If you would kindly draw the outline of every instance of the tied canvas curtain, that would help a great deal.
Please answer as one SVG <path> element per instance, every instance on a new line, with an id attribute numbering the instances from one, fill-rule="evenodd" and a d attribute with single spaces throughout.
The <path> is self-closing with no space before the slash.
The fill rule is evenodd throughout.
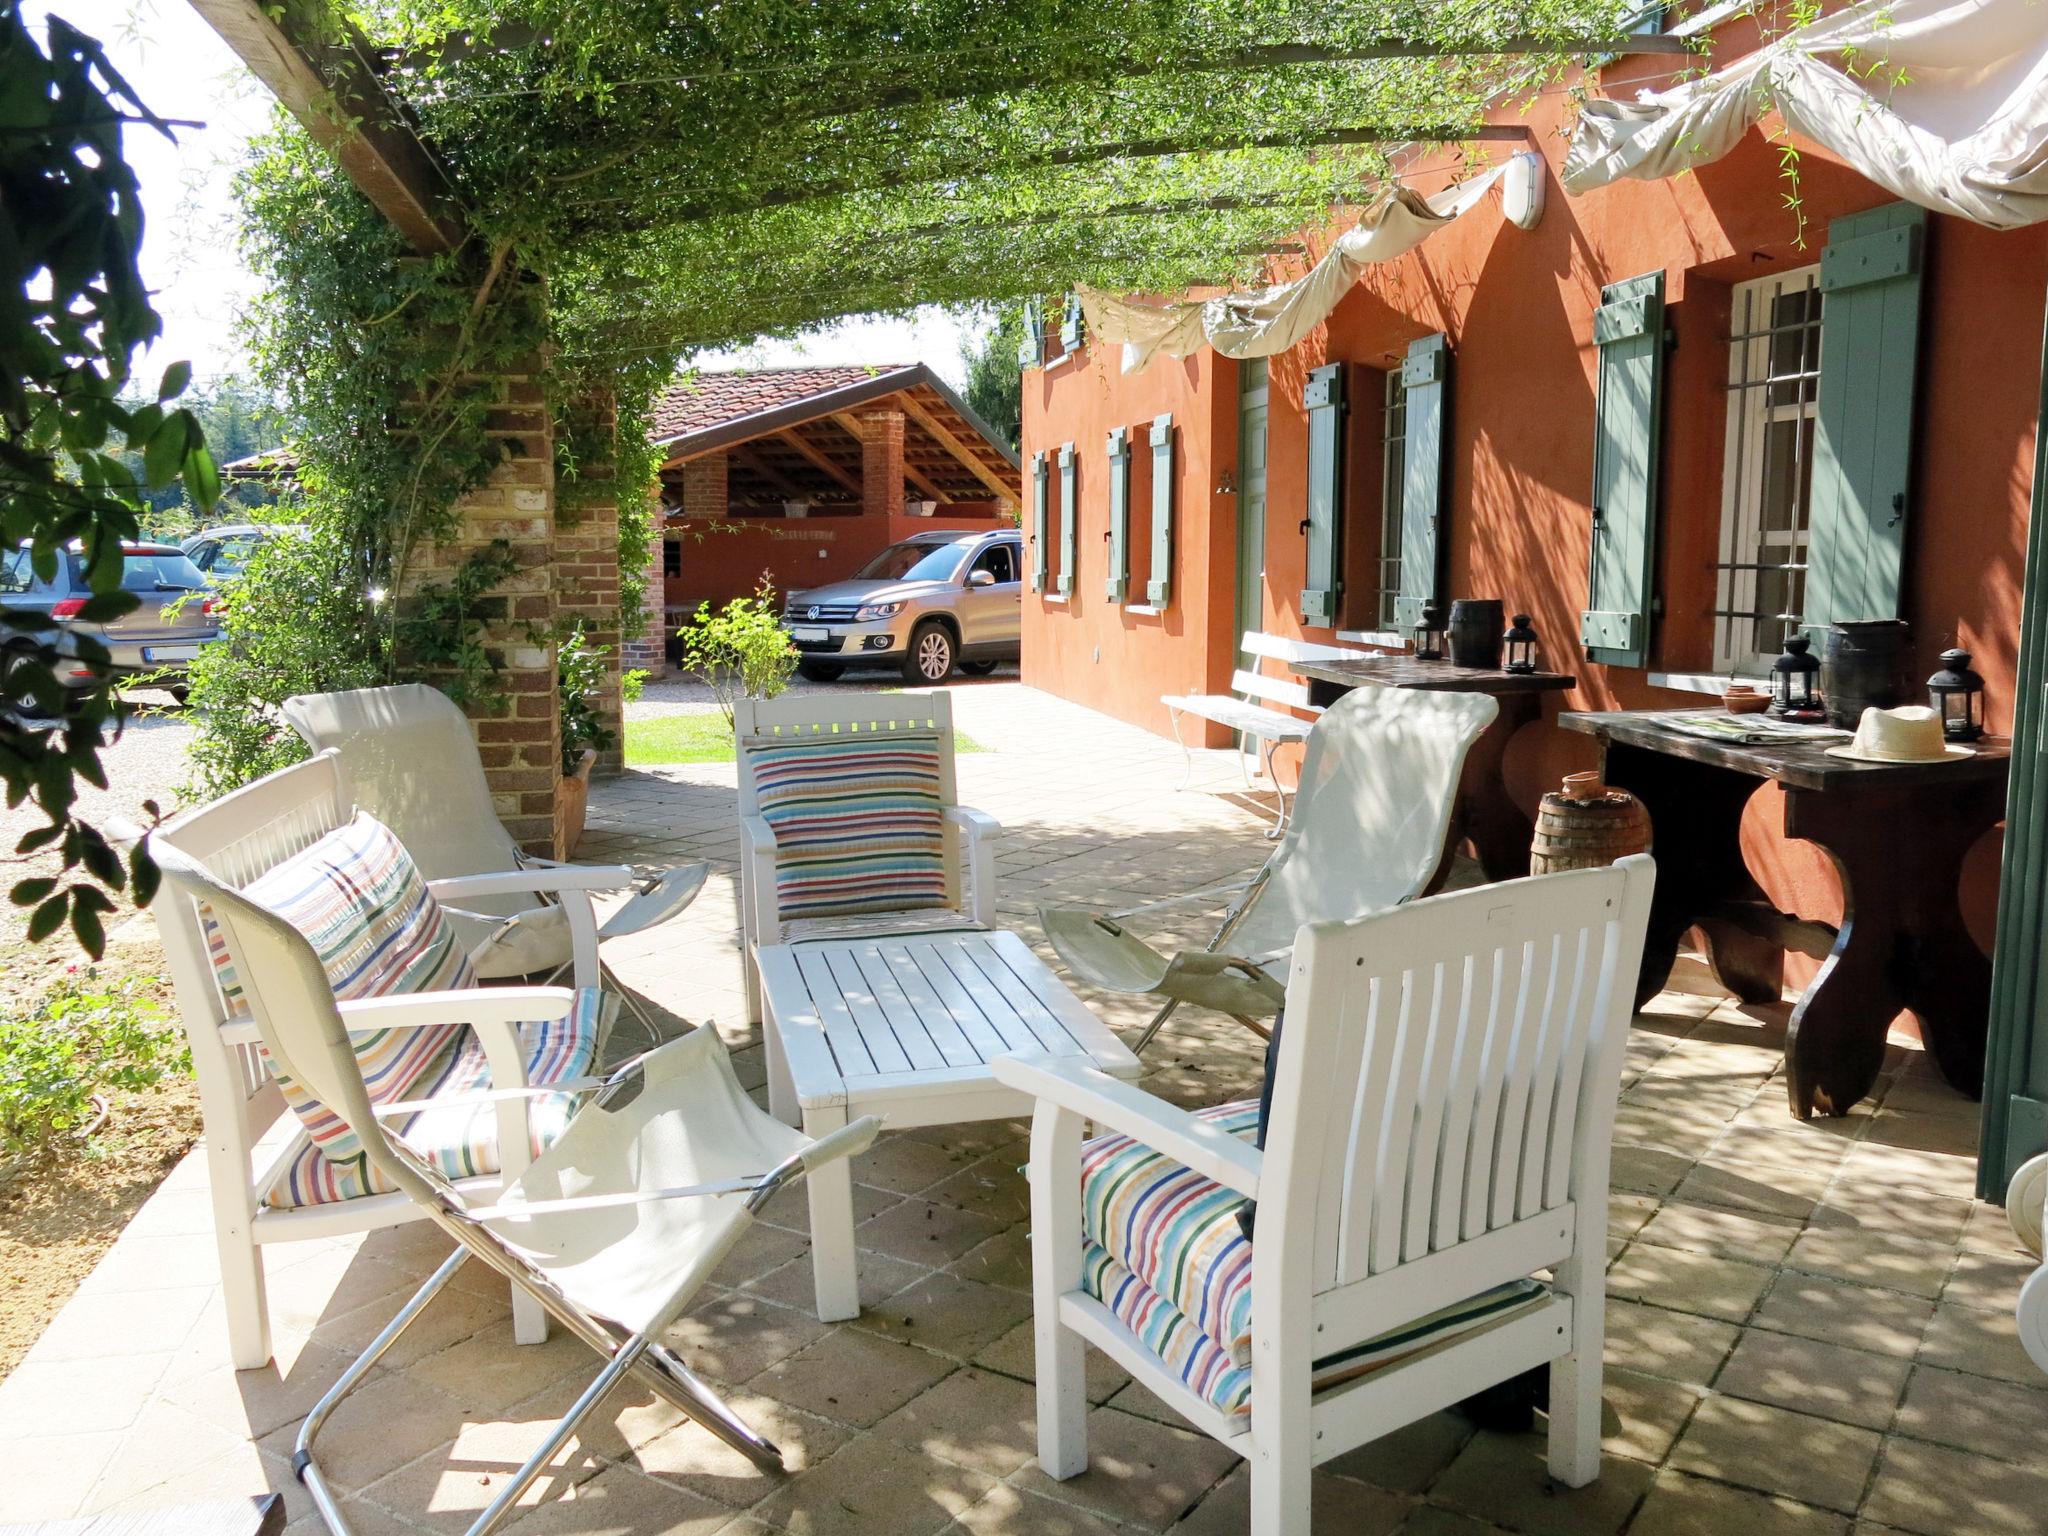
<path id="1" fill-rule="evenodd" d="M 1360 216 L 1308 273 L 1290 282 L 1201 301 L 1157 303 L 1121 297 L 1084 286 L 1078 292 L 1094 339 L 1123 345 L 1122 372 L 1135 372 L 1159 355 L 1186 358 L 1206 344 L 1233 358 L 1269 357 L 1289 350 L 1325 319 L 1367 267 L 1398 258 L 1471 208 L 1523 157 L 1517 156 L 1427 199 L 1406 188 L 1396 188 Z"/>
<path id="2" fill-rule="evenodd" d="M 1775 108 L 1791 131 L 1821 145 L 1866 177 L 1912 203 L 1994 228 L 2014 228 L 2048 218 L 2048 5 L 2041 0 L 1867 0 L 1786 35 L 1715 73 L 1662 92 L 1645 92 L 1636 102 L 1592 101 L 1584 107 L 1561 178 L 1567 190 L 1576 195 L 1624 178 L 1657 179 L 1676 175 L 1728 153 L 1758 119 Z"/>

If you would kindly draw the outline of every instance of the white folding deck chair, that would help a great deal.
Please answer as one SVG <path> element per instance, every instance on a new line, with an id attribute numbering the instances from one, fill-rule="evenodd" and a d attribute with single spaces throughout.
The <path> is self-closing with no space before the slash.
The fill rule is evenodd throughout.
<path id="1" fill-rule="evenodd" d="M 1295 942 L 1263 1151 L 1255 1148 L 1256 1100 L 1193 1113 L 1076 1063 L 1003 1057 L 992 1064 L 1000 1081 L 1037 1097 L 1029 1166 L 1040 1466 L 1055 1479 L 1087 1468 L 1085 1350 L 1093 1344 L 1194 1425 L 1250 1461 L 1252 1536 L 1308 1536 L 1312 1467 L 1546 1362 L 1550 1366 L 1549 1468 L 1559 1482 L 1580 1487 L 1599 1475 L 1606 1217 L 1611 1133 L 1654 872 L 1648 855 L 1615 866 L 1511 882 L 1427 899 L 1351 922 L 1308 925 Z M 1258 1202 L 1250 1238 L 1237 1221 L 1246 1201 Z M 1104 1134 L 1083 1146 L 1084 1121 Z"/>
<path id="2" fill-rule="evenodd" d="M 370 1230 L 418 1218 L 417 1207 L 400 1191 L 358 1192 L 319 1164 L 305 1130 L 266 1145 L 269 1130 L 290 1112 L 261 1051 L 258 1029 L 245 1006 L 229 997 L 205 916 L 191 897 L 171 888 L 152 904 L 198 1080 L 232 1358 L 237 1369 L 259 1369 L 272 1355 L 261 1246 Z M 159 864 L 202 864 L 214 880 L 244 888 L 351 821 L 354 811 L 336 754 L 325 752 L 173 819 L 150 835 L 149 848 Z M 495 987 L 415 994 L 406 1001 L 414 1024 L 468 1023 L 477 1034 L 495 1082 L 508 1087 L 530 1080 L 514 1025 L 562 1024 L 566 999 L 579 996 L 559 988 Z M 509 1100 L 496 1119 L 499 1169 L 520 1167 L 529 1143 L 524 1104 Z M 526 876 L 500 874 L 429 883 L 430 894 L 467 902 L 522 883 Z M 602 889 L 617 883 L 614 869 L 569 867 L 559 872 L 558 887 L 588 924 L 587 880 Z M 520 1295 L 514 1307 L 521 1342 L 544 1338 L 544 1316 Z M 464 1187 L 489 1193 L 501 1187 L 502 1171 L 478 1175 Z M 574 1063 L 547 1051 L 548 1070 L 567 1071 Z"/>
<path id="3" fill-rule="evenodd" d="M 2038 1258 L 2048 1257 L 2048 1244 L 2044 1244 L 2044 1225 L 2048 1225 L 2048 1152 L 2028 1160 L 2015 1173 L 2008 1186 L 2006 1208 L 2010 1224 L 2021 1245 Z M 2048 1262 L 2044 1262 L 2024 1282 L 2015 1308 L 2021 1344 L 2037 1367 L 2048 1374 Z"/>
<path id="4" fill-rule="evenodd" d="M 563 900 L 556 873 L 563 864 L 524 853 L 512 842 L 496 813 L 471 724 L 456 705 L 436 689 L 418 683 L 289 698 L 282 715 L 313 751 L 338 750 L 354 802 L 392 829 L 430 880 L 523 870 L 529 881 L 467 900 L 449 912 L 485 979 L 540 978 L 551 983 L 569 972 L 576 986 L 608 985 L 655 1041 L 661 1034 L 639 999 L 620 984 L 599 952 L 603 941 L 641 933 L 675 917 L 697 896 L 709 869 L 703 862 L 672 868 L 641 882 L 630 898 L 588 934 L 581 929 L 577 902 Z M 619 866 L 611 890 L 635 885 L 632 871 Z"/>
<path id="5" fill-rule="evenodd" d="M 740 827 L 740 898 L 742 965 L 749 1021 L 763 1018 L 756 953 L 762 947 L 819 940 L 994 928 L 995 916 L 994 846 L 1001 827 L 992 817 L 957 804 L 951 700 L 947 693 L 846 693 L 740 700 L 734 709 Z"/>
<path id="6" fill-rule="evenodd" d="M 555 1086 L 588 1096 L 560 1136 L 495 1195 L 479 1200 L 451 1182 L 385 1123 L 411 1106 L 371 1103 L 350 1031 L 399 1029 L 445 1017 L 442 998 L 399 997 L 336 1005 L 321 958 L 298 928 L 255 902 L 168 841 L 157 849 L 172 894 L 209 909 L 236 968 L 256 1028 L 273 1061 L 344 1120 L 379 1173 L 458 1244 L 455 1250 L 308 1414 L 299 1431 L 292 1464 L 331 1532 L 347 1536 L 348 1525 L 313 1456 L 323 1423 L 469 1258 L 480 1258 L 607 1359 L 599 1373 L 520 1469 L 503 1483 L 468 1532 L 481 1536 L 499 1526 L 593 1408 L 630 1371 L 680 1411 L 760 1465 L 781 1470 L 781 1456 L 656 1338 L 681 1312 L 777 1189 L 803 1173 L 871 1145 L 880 1122 L 868 1116 L 813 1142 L 771 1118 L 747 1097 L 714 1030 L 706 1026 L 637 1058 L 605 1078 Z M 503 1106 L 524 1104 L 531 1091 L 514 1085 L 473 1096 Z M 552 993 L 564 1008 L 574 995 L 557 988 L 479 989 L 475 997 Z"/>
<path id="7" fill-rule="evenodd" d="M 1285 989 L 1267 967 L 1284 960 L 1297 929 L 1304 923 L 1354 918 L 1407 902 L 1427 889 L 1439 868 L 1465 757 L 1499 710 L 1490 695 L 1363 687 L 1345 694 L 1317 719 L 1307 739 L 1292 813 L 1280 843 L 1246 885 L 1206 890 L 1106 915 L 1083 908 L 1042 905 L 1039 916 L 1049 941 L 1077 977 L 1111 992 L 1158 995 L 1164 1002 L 1133 1047 L 1142 1052 L 1182 1001 L 1212 1007 L 1265 1034 L 1261 1022 L 1279 1008 Z M 1125 919 L 1230 895 L 1220 926 L 1203 948 L 1165 955 L 1130 931 Z"/>

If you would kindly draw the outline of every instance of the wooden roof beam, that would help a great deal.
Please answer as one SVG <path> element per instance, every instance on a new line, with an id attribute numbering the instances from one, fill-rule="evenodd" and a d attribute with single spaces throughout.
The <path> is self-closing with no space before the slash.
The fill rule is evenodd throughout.
<path id="1" fill-rule="evenodd" d="M 857 496 L 863 493 L 861 480 L 809 442 L 796 429 L 786 429 L 774 434 L 775 438 L 791 448 L 812 465 L 850 490 Z"/>
<path id="2" fill-rule="evenodd" d="M 1021 492 L 1021 486 L 1012 486 L 945 425 L 909 391 L 901 397 L 906 415 L 938 445 L 969 470 L 980 483 L 989 489 L 1001 500 L 1015 502 Z"/>
<path id="3" fill-rule="evenodd" d="M 462 246 L 469 232 L 455 204 L 450 178 L 421 141 L 410 116 L 379 80 L 374 52 L 356 27 L 319 0 L 190 0 L 196 10 L 319 143 L 329 149 L 358 188 L 415 249 L 424 254 L 446 254 Z"/>

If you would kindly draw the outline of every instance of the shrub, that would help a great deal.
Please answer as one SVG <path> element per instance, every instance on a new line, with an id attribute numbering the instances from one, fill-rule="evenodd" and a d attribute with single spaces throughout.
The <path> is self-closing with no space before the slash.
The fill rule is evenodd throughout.
<path id="1" fill-rule="evenodd" d="M 560 694 L 562 773 L 572 775 L 585 748 L 601 752 L 616 744 L 619 736 L 606 724 L 595 705 L 604 689 L 609 648 L 591 643 L 581 622 L 572 625 L 558 648 L 558 690 Z"/>
<path id="2" fill-rule="evenodd" d="M 0 1016 L 0 1174 L 16 1163 L 35 1160 L 90 1123 L 99 1110 L 94 1098 L 110 1091 L 140 1091 L 154 1086 L 169 1075 L 189 1070 L 189 1055 L 176 1028 L 136 979 L 110 984 L 89 970 L 67 976 L 43 994 L 25 1016 Z"/>
<path id="3" fill-rule="evenodd" d="M 753 597 L 734 598 L 714 615 L 708 602 L 700 604 L 691 622 L 678 631 L 684 642 L 683 666 L 703 678 L 712 691 L 730 729 L 739 698 L 772 699 L 784 691 L 799 657 L 780 620 L 774 589 L 765 572 Z"/>

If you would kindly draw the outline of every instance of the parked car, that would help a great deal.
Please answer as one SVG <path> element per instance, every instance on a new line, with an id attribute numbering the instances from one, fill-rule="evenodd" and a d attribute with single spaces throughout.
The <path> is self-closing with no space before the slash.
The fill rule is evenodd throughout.
<path id="1" fill-rule="evenodd" d="M 982 676 L 1003 661 L 1018 659 L 1021 618 L 1022 539 L 1017 530 L 993 532 L 936 531 L 891 545 L 872 558 L 851 578 L 787 597 L 782 621 L 801 657 L 797 670 L 808 679 L 829 680 L 839 677 L 848 665 L 874 663 L 899 666 L 906 680 L 924 685 L 942 682 L 958 668 Z"/>
<path id="2" fill-rule="evenodd" d="M 184 540 L 182 546 L 183 552 L 211 583 L 239 575 L 258 546 L 275 535 L 278 530 L 266 525 L 242 524 L 221 526 L 203 531 Z"/>
<path id="3" fill-rule="evenodd" d="M 220 633 L 205 577 L 178 546 L 154 543 L 123 543 L 122 588 L 140 597 L 139 607 L 112 623 L 88 623 L 76 617 L 92 594 L 84 576 L 82 550 L 76 545 L 60 554 L 53 581 L 37 576 L 27 547 L 16 549 L 0 563 L 0 606 L 14 612 L 37 612 L 55 621 L 59 682 L 77 694 L 91 690 L 107 672 L 118 678 L 166 672 L 181 674 L 202 646 Z M 8 676 L 24 657 L 33 654 L 38 637 L 24 634 L 10 640 L 0 662 Z M 3 690 L 9 707 L 32 714 L 36 703 L 9 680 Z M 77 642 L 82 638 L 97 641 L 109 655 L 105 664 L 81 657 Z M 174 681 L 164 684 L 182 701 L 184 688 Z"/>

